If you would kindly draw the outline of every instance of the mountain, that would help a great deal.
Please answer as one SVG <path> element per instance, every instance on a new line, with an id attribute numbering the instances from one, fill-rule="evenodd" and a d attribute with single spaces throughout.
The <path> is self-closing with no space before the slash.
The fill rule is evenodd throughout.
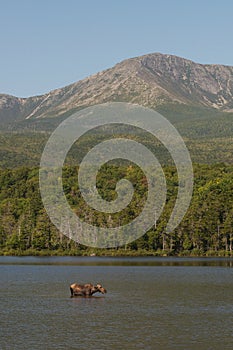
<path id="1" fill-rule="evenodd" d="M 158 109 L 164 106 L 169 106 L 178 105 L 182 107 L 210 108 L 217 111 L 233 112 L 233 67 L 220 65 L 207 65 L 195 63 L 189 60 L 175 56 L 156 53 L 125 60 L 111 68 L 86 78 L 68 86 L 50 92 L 44 95 L 26 98 L 19 98 L 7 95 L 0 95 L 0 120 L 1 126 L 9 125 L 23 121 L 29 121 L 44 118 L 58 117 L 84 107 L 109 101 L 124 101 L 136 103 Z"/>
<path id="2" fill-rule="evenodd" d="M 70 85 L 50 92 L 44 95 L 25 98 L 19 98 L 7 95 L 0 95 L 0 167 L 35 166 L 39 164 L 41 153 L 50 133 L 63 120 L 74 112 L 88 106 L 100 103 L 116 101 L 137 103 L 154 109 L 161 113 L 171 121 L 184 139 L 189 149 L 193 162 L 210 163 L 221 162 L 232 163 L 233 145 L 232 141 L 233 129 L 233 67 L 220 65 L 206 65 L 195 63 L 189 60 L 175 56 L 156 53 L 129 59 L 117 64 L 113 67 Z M 82 144 L 82 151 L 88 150 L 91 145 L 90 140 Z"/>

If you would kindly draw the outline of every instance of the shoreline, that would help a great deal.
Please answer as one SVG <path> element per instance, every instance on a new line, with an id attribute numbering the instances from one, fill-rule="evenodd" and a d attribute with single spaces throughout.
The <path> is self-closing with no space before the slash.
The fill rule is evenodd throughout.
<path id="1" fill-rule="evenodd" d="M 48 250 L 38 251 L 29 249 L 31 250 L 19 251 L 12 251 L 14 250 L 6 251 L 0 251 L 0 256 L 25 257 L 29 256 L 42 257 L 120 257 L 127 257 L 131 258 L 136 257 L 158 257 L 191 258 L 233 258 L 233 253 L 229 251 L 217 251 L 219 252 L 209 251 L 204 252 L 198 251 L 191 251 L 189 252 L 185 251 L 178 253 L 166 251 L 148 251 L 144 250 L 136 251 L 122 249 L 112 250 L 105 250 L 107 249 L 96 251 L 92 250 L 80 251 L 70 251 Z"/>

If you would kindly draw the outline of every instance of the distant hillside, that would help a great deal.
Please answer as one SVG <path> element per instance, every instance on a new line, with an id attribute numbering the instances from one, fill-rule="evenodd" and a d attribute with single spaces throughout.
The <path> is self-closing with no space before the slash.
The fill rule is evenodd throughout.
<path id="1" fill-rule="evenodd" d="M 44 118 L 57 117 L 81 108 L 95 104 L 110 101 L 124 101 L 136 103 L 154 108 L 177 104 L 184 107 L 191 106 L 209 108 L 228 112 L 233 111 L 233 67 L 220 65 L 206 65 L 195 63 L 186 59 L 171 55 L 164 55 L 159 53 L 155 53 L 126 60 L 118 64 L 111 68 L 70 85 L 50 92 L 45 95 L 27 98 L 19 98 L 7 95 L 0 95 L 0 122 L 2 126 L 25 120 Z"/>
<path id="2" fill-rule="evenodd" d="M 232 143 L 233 127 L 233 67 L 220 65 L 206 65 L 195 63 L 189 60 L 171 55 L 156 53 L 126 60 L 111 68 L 70 85 L 50 92 L 44 95 L 26 98 L 19 98 L 7 95 L 0 95 L 0 166 L 37 165 L 41 152 L 50 132 L 64 119 L 76 111 L 94 104 L 117 101 L 131 102 L 150 107 L 160 112 L 172 122 L 184 138 L 189 147 L 194 161 L 201 162 L 222 162 L 232 163 L 233 147 Z"/>

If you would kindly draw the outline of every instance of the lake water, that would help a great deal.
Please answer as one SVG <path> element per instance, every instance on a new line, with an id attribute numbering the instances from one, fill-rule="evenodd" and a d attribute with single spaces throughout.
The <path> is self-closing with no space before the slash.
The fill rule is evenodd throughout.
<path id="1" fill-rule="evenodd" d="M 109 258 L 87 257 L 0 257 L 0 349 L 18 350 L 57 349 L 103 350 L 108 349 L 128 350 L 133 349 L 174 350 L 224 350 L 233 349 L 233 259 L 157 258 Z M 109 292 L 105 295 L 97 295 L 91 298 L 70 298 L 69 285 L 74 282 L 82 282 L 101 283 Z"/>

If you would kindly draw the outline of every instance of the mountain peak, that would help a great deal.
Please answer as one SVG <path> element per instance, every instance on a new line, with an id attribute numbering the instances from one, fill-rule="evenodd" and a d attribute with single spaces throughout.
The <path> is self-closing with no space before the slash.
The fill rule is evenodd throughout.
<path id="1" fill-rule="evenodd" d="M 157 53 L 151 53 L 146 55 L 127 59 L 117 64 L 113 67 L 93 75 L 63 88 L 54 90 L 44 95 L 22 99 L 7 95 L 0 95 L 0 122 L 3 122 L 39 118 L 55 117 L 90 105 L 107 102 L 119 101 L 136 103 L 154 108 L 156 109 L 159 105 L 178 104 L 211 108 L 224 111 L 231 111 L 233 108 L 233 67 L 229 66 L 210 64 L 201 64 L 173 55 Z"/>

